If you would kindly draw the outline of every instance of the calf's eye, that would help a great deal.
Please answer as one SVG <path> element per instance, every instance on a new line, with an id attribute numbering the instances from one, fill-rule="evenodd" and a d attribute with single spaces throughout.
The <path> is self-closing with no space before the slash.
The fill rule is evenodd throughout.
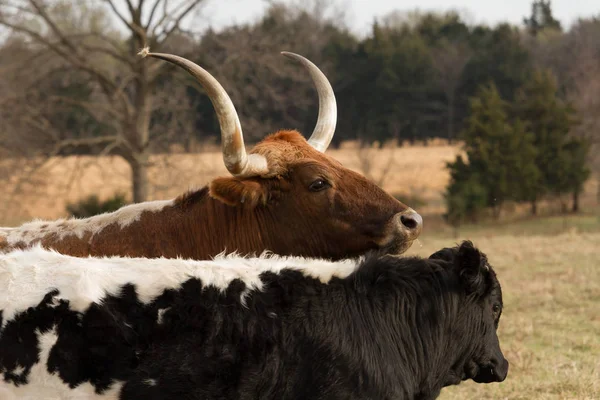
<path id="1" fill-rule="evenodd" d="M 311 183 L 309 186 L 309 190 L 313 192 L 318 192 L 322 190 L 326 189 L 330 187 L 329 183 L 323 179 L 319 178 Z"/>
<path id="2" fill-rule="evenodd" d="M 493 311 L 494 313 L 498 313 L 500 310 L 500 305 L 498 304 L 494 304 L 493 307 Z"/>

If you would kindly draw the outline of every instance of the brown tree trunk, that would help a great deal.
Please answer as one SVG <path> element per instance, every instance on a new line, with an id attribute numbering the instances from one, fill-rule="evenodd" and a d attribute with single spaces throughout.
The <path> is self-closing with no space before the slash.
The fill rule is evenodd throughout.
<path id="1" fill-rule="evenodd" d="M 572 205 L 572 212 L 576 213 L 579 212 L 580 208 L 579 203 L 579 191 L 575 190 L 574 192 L 573 190 Z"/>
<path id="2" fill-rule="evenodd" d="M 132 186 L 133 202 L 136 203 L 143 202 L 147 200 L 149 191 L 148 172 L 148 160 L 143 160 L 141 161 L 135 161 L 130 163 L 132 172 Z"/>
<path id="3" fill-rule="evenodd" d="M 453 142 L 454 130 L 454 92 L 452 91 L 449 96 L 448 107 L 448 124 L 447 129 L 448 129 L 447 133 L 448 137 L 448 144 L 452 144 Z"/>
<path id="4" fill-rule="evenodd" d="M 132 170 L 132 186 L 133 202 L 136 203 L 142 202 L 147 200 L 149 191 L 148 172 L 148 167 L 149 161 L 148 150 L 150 133 L 149 130 L 152 107 L 152 88 L 153 84 L 148 75 L 148 63 L 143 62 L 139 62 L 136 66 L 137 74 L 134 86 L 135 86 L 134 104 L 136 111 L 133 122 L 134 126 L 132 142 L 136 152 L 130 162 Z M 138 45 L 142 46 L 145 39 L 141 37 L 136 37 Z"/>
<path id="5" fill-rule="evenodd" d="M 537 214 L 537 202 L 538 201 L 534 200 L 532 201 L 531 202 L 531 215 L 536 216 Z"/>

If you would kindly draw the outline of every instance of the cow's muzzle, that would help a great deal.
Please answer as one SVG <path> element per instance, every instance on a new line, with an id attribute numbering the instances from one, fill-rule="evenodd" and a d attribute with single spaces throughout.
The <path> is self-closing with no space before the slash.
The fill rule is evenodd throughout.
<path id="1" fill-rule="evenodd" d="M 421 234 L 423 226 L 423 220 L 421 216 L 411 208 L 409 208 L 404 211 L 398 214 L 399 224 L 400 228 L 405 234 L 407 240 L 414 240 Z"/>
<path id="2" fill-rule="evenodd" d="M 481 383 L 502 382 L 506 379 L 508 372 L 509 366 L 509 362 L 504 357 L 498 362 L 493 362 L 489 364 L 484 366 L 480 366 L 478 372 L 473 378 L 474 382 Z"/>

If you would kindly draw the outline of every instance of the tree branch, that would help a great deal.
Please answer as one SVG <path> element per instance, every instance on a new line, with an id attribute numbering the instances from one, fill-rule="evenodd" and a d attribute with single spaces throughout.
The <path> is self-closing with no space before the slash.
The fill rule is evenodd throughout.
<path id="1" fill-rule="evenodd" d="M 174 15 L 179 9 L 183 9 L 179 15 L 174 18 L 174 23 L 172 27 L 168 30 L 165 28 L 160 34 L 156 35 L 156 29 L 160 27 L 158 23 L 153 30 L 153 36 L 157 42 L 157 43 L 161 44 L 165 43 L 172 34 L 179 26 L 180 22 L 196 7 L 204 0 L 190 0 L 189 2 L 185 2 L 175 9 L 169 14 Z M 158 37 L 162 35 L 164 35 L 161 40 Z M 168 14 L 165 13 L 165 16 L 163 16 L 163 20 Z"/>
<path id="2" fill-rule="evenodd" d="M 113 1 L 114 0 L 103 0 L 107 3 L 108 3 L 114 13 L 119 19 L 122 23 L 130 29 L 133 30 L 133 28 L 131 25 L 125 18 L 117 9 Z"/>
<path id="3" fill-rule="evenodd" d="M 101 40 L 103 42 L 109 43 L 116 51 L 120 51 L 121 53 L 126 54 L 123 50 L 121 43 L 120 43 L 109 37 L 98 32 L 91 32 L 87 33 L 77 34 L 71 35 L 71 37 L 76 39 L 90 37 L 94 37 Z"/>
<path id="4" fill-rule="evenodd" d="M 123 92 L 118 90 L 118 86 L 109 78 L 103 73 L 97 69 L 87 64 L 87 62 L 79 58 L 74 59 L 71 55 L 66 52 L 54 43 L 51 42 L 36 32 L 30 29 L 10 23 L 0 18 L 0 24 L 4 25 L 18 32 L 26 33 L 27 34 L 41 44 L 55 52 L 76 68 L 86 72 L 96 77 L 106 96 L 110 99 L 115 98 L 119 98 L 125 111 L 126 110 L 130 115 L 132 107 L 127 97 L 123 95 Z"/>
<path id="5" fill-rule="evenodd" d="M 114 0 L 103 0 L 107 3 L 108 3 L 112 10 L 119 19 L 130 29 L 132 33 L 137 33 L 137 34 L 142 36 L 143 37 L 145 36 L 145 32 L 142 28 L 135 25 L 127 21 L 124 16 L 120 13 L 118 11 L 113 1 Z"/>
<path id="6" fill-rule="evenodd" d="M 132 20 L 133 21 L 135 21 L 137 17 L 137 11 L 130 0 L 126 0 L 126 3 L 128 7 Z M 141 9 L 143 1 L 140 1 L 139 8 L 140 9 Z"/>
<path id="7" fill-rule="evenodd" d="M 146 24 L 144 28 L 147 30 L 148 30 L 154 18 L 155 13 L 162 0 L 156 0 L 154 4 L 151 9 L 147 24 Z"/>
<path id="8" fill-rule="evenodd" d="M 116 60 L 121 62 L 133 68 L 134 63 L 131 59 L 124 56 L 116 52 L 111 50 L 104 47 L 97 46 L 85 45 L 81 44 L 80 46 L 88 53 L 102 53 L 110 56 Z"/>
<path id="9" fill-rule="evenodd" d="M 88 138 L 62 139 L 55 147 L 57 150 L 56 155 L 62 149 L 69 146 L 96 145 L 97 144 L 112 143 L 119 142 L 121 138 L 117 135 L 112 135 L 108 136 Z"/>
<path id="10" fill-rule="evenodd" d="M 83 107 L 84 108 L 93 115 L 100 110 L 105 112 L 121 122 L 125 122 L 125 118 L 116 111 L 115 108 L 105 104 L 100 103 L 96 103 L 79 100 L 68 97 L 62 96 L 53 95 L 48 98 L 64 103 Z"/>
<path id="11" fill-rule="evenodd" d="M 54 33 L 64 45 L 74 52 L 77 56 L 79 53 L 77 47 L 73 45 L 73 43 L 69 40 L 67 38 L 45 11 L 43 7 L 38 4 L 36 0 L 29 0 L 29 2 L 37 12 L 37 13 L 48 25 Z"/>
<path id="12" fill-rule="evenodd" d="M 109 95 L 112 90 L 116 89 L 116 85 L 100 71 L 86 64 L 86 62 L 78 58 L 74 59 L 71 55 L 66 52 L 54 43 L 51 42 L 36 32 L 30 29 L 7 22 L 6 20 L 0 19 L 0 24 L 4 25 L 18 32 L 25 33 L 34 39 L 39 43 L 47 47 L 59 55 L 76 68 L 83 70 L 97 77 L 103 86 L 107 88 Z"/>

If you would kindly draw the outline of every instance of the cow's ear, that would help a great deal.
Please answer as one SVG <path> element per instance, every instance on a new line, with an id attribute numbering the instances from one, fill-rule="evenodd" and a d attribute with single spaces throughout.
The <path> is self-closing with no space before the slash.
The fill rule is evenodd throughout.
<path id="1" fill-rule="evenodd" d="M 215 178 L 209 185 L 209 196 L 228 205 L 235 206 L 241 205 L 249 207 L 254 207 L 260 204 L 265 205 L 268 197 L 266 187 L 257 179 L 243 179 L 231 177 L 225 178 Z"/>
<path id="2" fill-rule="evenodd" d="M 464 286 L 468 293 L 473 293 L 482 297 L 487 291 L 487 275 L 489 274 L 487 260 L 486 256 L 474 247 L 473 243 L 469 241 L 464 241 L 458 248 L 458 250 L 455 261 L 458 271 L 460 277 Z"/>
<path id="3" fill-rule="evenodd" d="M 456 248 L 444 248 L 435 252 L 429 256 L 429 259 L 434 259 L 448 261 L 452 262 L 455 259 L 456 255 Z"/>

